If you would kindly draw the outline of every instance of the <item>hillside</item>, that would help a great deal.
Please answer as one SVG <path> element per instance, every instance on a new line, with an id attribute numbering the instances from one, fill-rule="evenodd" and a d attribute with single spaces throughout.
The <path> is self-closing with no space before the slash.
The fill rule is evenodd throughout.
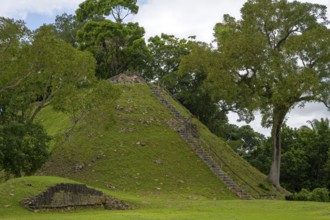
<path id="1" fill-rule="evenodd" d="M 228 189 L 224 182 L 218 179 L 192 147 L 178 131 L 181 125 L 179 120 L 160 101 L 147 84 L 142 83 L 128 84 L 113 85 L 121 90 L 121 95 L 116 104 L 115 122 L 103 115 L 102 120 L 81 122 L 68 138 L 63 135 L 70 126 L 69 118 L 61 113 L 56 113 L 49 107 L 42 112 L 39 119 L 46 127 L 49 133 L 55 136 L 52 145 L 52 154 L 49 160 L 38 173 L 38 175 L 48 175 L 65 177 L 85 183 L 89 185 L 118 191 L 142 194 L 177 194 L 191 196 L 203 196 L 216 199 L 230 199 L 238 197 Z M 166 92 L 162 91 L 163 95 L 185 118 L 191 122 L 198 135 L 191 140 L 203 149 L 228 175 L 239 186 L 255 198 L 281 195 L 263 181 L 266 177 L 233 152 L 224 142 L 214 135 L 202 124 L 195 118 L 190 119 L 190 113 L 171 98 Z"/>

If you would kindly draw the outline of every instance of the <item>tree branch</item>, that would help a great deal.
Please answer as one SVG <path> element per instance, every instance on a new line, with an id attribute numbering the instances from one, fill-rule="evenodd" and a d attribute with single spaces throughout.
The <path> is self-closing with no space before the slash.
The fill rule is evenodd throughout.
<path id="1" fill-rule="evenodd" d="M 303 101 L 307 102 L 312 101 L 318 101 L 314 98 L 316 97 L 310 96 L 303 96 L 305 97 L 300 97 L 298 100 L 298 102 L 302 102 Z"/>
<path id="2" fill-rule="evenodd" d="M 288 30 L 286 35 L 280 40 L 279 41 L 275 47 L 279 52 L 280 50 L 281 44 L 285 42 L 290 35 L 295 32 L 298 31 L 298 28 L 294 28 L 296 29 Z"/>
<path id="3" fill-rule="evenodd" d="M 29 121 L 31 124 L 35 118 L 39 112 L 40 112 L 42 108 L 43 108 L 50 104 L 46 102 L 52 97 L 52 95 L 48 95 L 49 92 L 48 91 L 50 87 L 54 74 L 53 72 L 49 77 L 47 82 L 44 88 L 43 98 L 39 105 L 37 107 L 34 111 Z"/>
<path id="4" fill-rule="evenodd" d="M 19 79 L 15 82 L 12 83 L 12 85 L 9 85 L 4 87 L 0 89 L 0 94 L 5 91 L 5 90 L 14 88 L 18 86 L 22 81 L 29 77 L 32 73 L 33 72 L 30 72 L 23 77 L 24 78 Z"/>

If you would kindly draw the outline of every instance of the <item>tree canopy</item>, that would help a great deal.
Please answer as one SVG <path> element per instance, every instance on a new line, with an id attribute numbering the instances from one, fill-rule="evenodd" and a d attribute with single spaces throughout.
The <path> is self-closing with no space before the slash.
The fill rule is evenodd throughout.
<path id="1" fill-rule="evenodd" d="M 100 98 L 97 94 L 100 89 L 91 89 L 101 83 L 96 82 L 95 71 L 95 60 L 90 53 L 78 50 L 57 37 L 54 26 L 43 26 L 33 33 L 26 28 L 23 22 L 0 18 L 1 39 L 0 40 L 1 55 L 0 80 L 1 85 L 0 96 L 0 136 L 1 141 L 0 148 L 0 168 L 8 174 L 12 174 L 16 176 L 32 174 L 47 158 L 49 137 L 41 126 L 34 120 L 39 112 L 47 106 L 51 105 L 56 109 L 77 113 L 83 106 L 78 106 L 75 111 L 70 110 L 83 100 L 84 106 L 89 106 Z M 102 98 L 114 98 L 109 82 L 106 89 L 109 95 L 101 94 Z M 95 91 L 93 99 L 86 99 L 86 92 L 90 93 Z M 74 102 L 68 102 L 71 98 L 75 98 Z M 85 107 L 85 111 L 92 108 Z"/>
<path id="2" fill-rule="evenodd" d="M 137 5 L 137 0 L 86 0 L 81 3 L 76 11 L 77 17 L 80 22 L 103 19 L 107 16 L 112 16 L 115 21 L 121 23 L 128 15 L 137 13 L 139 8 Z"/>
<path id="3" fill-rule="evenodd" d="M 285 124 L 282 128 L 281 143 L 282 141 L 282 160 L 281 165 L 282 169 L 281 176 L 281 184 L 288 190 L 292 192 L 298 192 L 303 189 L 307 189 L 312 190 L 316 188 L 329 188 L 329 165 L 330 159 L 329 155 L 330 149 L 330 124 L 328 119 L 321 118 L 320 120 L 315 119 L 307 123 L 310 125 L 305 125 L 299 128 L 291 128 Z M 271 162 L 271 150 L 272 146 L 271 138 L 267 138 L 260 143 L 253 149 L 244 156 L 253 166 L 266 173 Z"/>
<path id="4" fill-rule="evenodd" d="M 148 59 L 148 50 L 143 38 L 145 30 L 136 23 L 130 23 L 126 24 L 113 22 L 109 20 L 105 20 L 103 21 L 92 21 L 85 24 L 82 29 L 78 31 L 77 36 L 80 49 L 90 51 L 96 59 L 97 65 L 96 75 L 100 78 L 108 78 L 127 71 L 137 71 L 141 72 L 145 65 Z"/>
<path id="5" fill-rule="evenodd" d="M 224 16 L 224 22 L 216 25 L 215 32 L 220 52 L 232 71 L 236 75 L 234 79 L 239 83 L 243 83 L 248 86 L 249 93 L 252 95 L 247 106 L 250 109 L 259 109 L 262 114 L 262 126 L 272 127 L 273 148 L 272 163 L 268 179 L 271 183 L 279 187 L 281 148 L 281 128 L 287 113 L 295 106 L 310 101 L 322 101 L 327 102 L 328 97 L 322 97 L 323 89 L 329 88 L 330 32 L 326 25 L 328 23 L 325 6 L 315 4 L 295 2 L 289 2 L 285 0 L 274 1 L 270 0 L 252 0 L 247 2 L 241 10 L 243 20 L 237 21 L 228 16 Z"/>
<path id="6" fill-rule="evenodd" d="M 250 114 L 258 109 L 262 115 L 262 125 L 266 127 L 272 127 L 273 148 L 271 168 L 268 177 L 269 182 L 280 188 L 281 134 L 281 128 L 287 114 L 292 108 L 310 101 L 315 101 L 327 103 L 330 97 L 323 92 L 329 89 L 330 32 L 327 27 L 328 21 L 326 17 L 326 7 L 318 4 L 291 2 L 284 0 L 248 0 L 241 9 L 242 19 L 238 20 L 228 15 L 224 16 L 223 22 L 216 24 L 214 35 L 218 44 L 218 50 L 209 52 L 214 57 L 219 57 L 208 66 L 200 59 L 209 75 L 209 80 L 213 89 L 214 98 L 220 101 L 223 100 L 236 108 L 245 109 L 245 112 Z"/>

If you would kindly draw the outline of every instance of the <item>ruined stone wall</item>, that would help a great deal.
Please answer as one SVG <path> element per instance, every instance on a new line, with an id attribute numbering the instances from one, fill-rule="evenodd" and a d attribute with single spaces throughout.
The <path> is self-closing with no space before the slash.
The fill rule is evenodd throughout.
<path id="1" fill-rule="evenodd" d="M 144 78 L 139 75 L 141 74 L 135 73 L 127 73 L 125 74 L 120 74 L 110 78 L 109 80 L 114 83 L 146 83 L 145 79 Z"/>
<path id="2" fill-rule="evenodd" d="M 62 183 L 51 187 L 46 191 L 38 195 L 22 201 L 22 205 L 28 209 L 33 210 L 61 209 L 75 208 L 82 207 L 104 207 L 105 209 L 120 210 L 130 209 L 125 203 L 117 199 L 107 196 L 98 190 L 87 188 L 86 185 L 80 184 L 76 184 Z"/>

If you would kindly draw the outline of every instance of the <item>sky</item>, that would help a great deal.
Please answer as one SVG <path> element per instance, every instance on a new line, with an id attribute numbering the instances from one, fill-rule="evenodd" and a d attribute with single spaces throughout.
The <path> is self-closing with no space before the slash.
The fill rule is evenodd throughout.
<path id="1" fill-rule="evenodd" d="M 234 17 L 240 18 L 240 9 L 246 1 L 244 0 L 139 0 L 139 13 L 129 19 L 134 22 L 139 22 L 140 26 L 144 27 L 146 32 L 146 39 L 152 36 L 158 35 L 162 33 L 172 34 L 180 38 L 196 35 L 198 41 L 212 42 L 213 38 L 213 27 L 217 22 L 221 22 L 224 14 L 229 14 Z M 44 24 L 53 23 L 56 16 L 64 13 L 73 14 L 83 0 L 0 0 L 0 16 L 24 20 L 30 29 L 35 29 Z M 292 127 L 299 127 L 303 125 L 309 120 L 324 118 L 330 116 L 330 112 L 321 104 L 311 103 L 302 108 L 295 108 L 287 115 L 287 124 Z M 260 116 L 257 115 L 256 120 L 250 123 L 255 130 L 269 136 L 270 131 L 261 127 L 260 122 Z M 330 18 L 330 0 L 304 0 L 307 2 L 322 4 L 328 6 L 328 18 Z M 229 115 L 231 122 L 236 123 L 237 118 L 234 113 Z"/>

